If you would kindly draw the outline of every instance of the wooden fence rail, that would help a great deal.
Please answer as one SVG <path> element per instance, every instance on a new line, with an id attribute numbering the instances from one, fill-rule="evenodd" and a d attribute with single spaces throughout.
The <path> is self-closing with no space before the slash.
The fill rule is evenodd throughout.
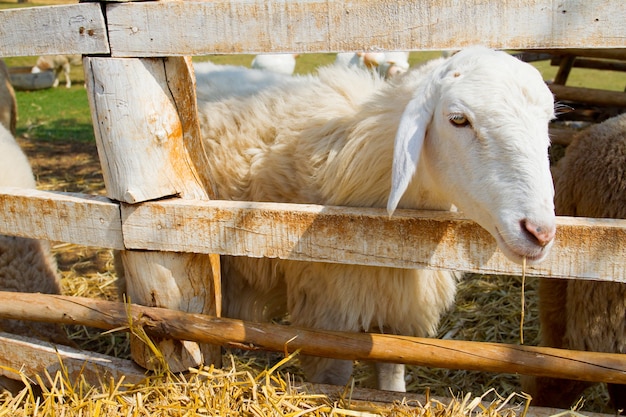
<path id="1" fill-rule="evenodd" d="M 175 198 L 136 204 L 121 204 L 107 198 L 87 195 L 0 187 L 0 209 L 5 221 L 0 224 L 0 234 L 52 239 L 56 241 L 117 249 L 218 254 L 407 268 L 421 267 L 491 274 L 522 275 L 521 266 L 510 262 L 498 249 L 492 236 L 478 225 L 456 213 L 410 210 L 399 210 L 390 218 L 384 209 L 227 201 L 186 200 Z M 527 265 L 526 275 L 616 281 L 626 281 L 626 220 L 557 217 L 557 239 L 549 257 L 539 265 Z"/>
<path id="2" fill-rule="evenodd" d="M 548 0 L 496 2 L 439 0 L 430 2 L 400 1 L 235 0 L 231 1 L 139 2 L 105 2 L 0 11 L 0 57 L 66 53 L 83 53 L 86 82 L 98 148 L 109 200 L 97 197 L 8 189 L 0 190 L 0 232 L 126 250 L 124 257 L 132 300 L 142 304 L 216 316 L 220 309 L 219 262 L 213 253 L 410 267 L 417 266 L 499 273 L 521 273 L 519 267 L 506 262 L 487 233 L 474 224 L 449 213 L 400 212 L 389 220 L 380 210 L 210 201 L 210 178 L 203 177 L 193 72 L 189 61 L 182 56 L 221 53 L 290 52 L 334 52 L 356 50 L 401 50 L 452 49 L 478 43 L 497 48 L 519 49 L 590 48 L 625 48 L 626 2 L 619 0 Z M 529 274 L 624 281 L 625 221 L 560 218 L 558 242 L 549 262 L 529 269 Z M 183 369 L 200 362 L 219 362 L 219 352 L 209 346 L 171 343 L 167 347 L 175 363 Z M 145 366 L 150 360 L 135 348 L 134 359 Z M 346 224 L 360 237 L 348 240 L 342 230 Z"/>
<path id="3" fill-rule="evenodd" d="M 328 2 L 311 0 L 235 1 L 138 2 L 104 2 L 104 10 L 98 2 L 0 11 L 0 57 L 71 53 L 90 55 L 107 54 L 120 57 L 151 57 L 232 53 L 283 52 L 332 52 L 375 49 L 388 50 L 429 50 L 452 49 L 475 44 L 483 44 L 502 49 L 607 48 L 624 48 L 625 6 L 621 0 L 566 0 L 555 3 L 549 0 L 493 2 L 474 0 L 460 2 L 445 0 L 418 2 L 407 0 L 379 1 L 373 0 Z"/>

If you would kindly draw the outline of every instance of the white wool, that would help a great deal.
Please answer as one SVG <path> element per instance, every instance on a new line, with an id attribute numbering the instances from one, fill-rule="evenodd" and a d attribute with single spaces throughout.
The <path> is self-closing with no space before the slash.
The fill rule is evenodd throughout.
<path id="1" fill-rule="evenodd" d="M 251 68 L 289 75 L 293 74 L 294 70 L 295 70 L 297 54 L 260 54 L 255 56 L 251 64 Z"/>
<path id="2" fill-rule="evenodd" d="M 236 96 L 240 97 L 252 95 L 257 93 L 265 88 L 289 81 L 291 77 L 283 74 L 255 69 L 250 69 L 243 66 L 227 65 L 220 65 L 208 61 L 204 62 L 194 63 L 194 71 L 198 79 L 203 81 L 197 85 L 197 93 L 199 101 L 217 101 Z"/>
<path id="3" fill-rule="evenodd" d="M 50 250 L 49 243 L 45 241 L 18 237 L 0 235 L 0 290 L 5 291 L 52 293 L 56 294 L 60 293 L 60 285 L 56 262 Z M 0 186 L 27 188 L 35 188 L 35 180 L 29 163 L 25 155 L 11 134 L 4 126 L 0 124 Z M 49 323 L 35 323 L 12 320 L 0 320 L 0 330 L 43 339 L 58 343 L 70 343 L 61 325 Z"/>
<path id="4" fill-rule="evenodd" d="M 35 181 L 28 159 L 21 149 L 10 132 L 2 125 L 0 125 L 0 186 L 10 186 L 26 188 L 35 188 Z"/>

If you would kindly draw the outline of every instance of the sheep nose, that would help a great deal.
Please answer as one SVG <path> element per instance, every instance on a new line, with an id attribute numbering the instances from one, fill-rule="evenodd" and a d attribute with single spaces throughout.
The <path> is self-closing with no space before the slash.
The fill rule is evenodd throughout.
<path id="1" fill-rule="evenodd" d="M 534 223 L 527 219 L 521 221 L 522 227 L 536 240 L 537 244 L 543 247 L 547 245 L 554 239 L 556 232 L 556 225 L 538 225 Z"/>

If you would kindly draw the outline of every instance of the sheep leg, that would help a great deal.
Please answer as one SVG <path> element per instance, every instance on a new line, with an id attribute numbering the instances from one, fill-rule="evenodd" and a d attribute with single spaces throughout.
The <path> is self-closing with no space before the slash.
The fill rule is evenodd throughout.
<path id="1" fill-rule="evenodd" d="M 376 365 L 378 388 L 382 390 L 401 392 L 406 392 L 406 389 L 404 377 L 405 373 L 405 367 L 403 364 L 387 363 L 377 362 Z"/>
<path id="2" fill-rule="evenodd" d="M 66 82 L 66 88 L 70 88 L 71 87 L 70 72 L 71 68 L 69 63 L 67 63 L 63 65 L 63 70 Z"/>
<path id="3" fill-rule="evenodd" d="M 549 279 L 540 279 L 538 288 L 540 320 L 541 326 L 541 345 L 544 346 L 561 348 L 564 347 L 564 338 L 566 330 L 567 317 L 566 312 L 566 304 L 568 280 L 551 278 Z"/>
<path id="4" fill-rule="evenodd" d="M 302 356 L 300 360 L 302 368 L 308 380 L 314 383 L 328 384 L 344 386 L 348 384 L 353 370 L 353 362 L 349 360 L 340 360 L 336 359 L 307 356 Z"/>
<path id="5" fill-rule="evenodd" d="M 541 330 L 541 346 L 564 348 L 567 321 L 566 306 L 568 280 L 563 279 L 545 278 L 540 280 L 538 289 Z M 562 408 L 569 408 L 581 393 L 590 384 L 577 381 L 542 377 L 522 376 L 521 381 L 523 391 L 531 395 L 535 406 L 546 406 Z"/>
<path id="6" fill-rule="evenodd" d="M 612 406 L 613 406 L 616 413 L 622 415 L 626 414 L 626 385 L 620 384 L 607 384 L 608 391 L 610 396 Z"/>
<path id="7" fill-rule="evenodd" d="M 542 377 L 532 377 L 524 376 L 522 379 L 522 390 L 531 395 L 533 406 L 569 409 L 574 402 L 578 400 L 582 392 L 592 384 L 586 382 L 554 378 Z"/>

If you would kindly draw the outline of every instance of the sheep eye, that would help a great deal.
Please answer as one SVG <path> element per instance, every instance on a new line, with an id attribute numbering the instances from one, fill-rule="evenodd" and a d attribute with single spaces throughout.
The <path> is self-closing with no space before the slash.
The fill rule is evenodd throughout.
<path id="1" fill-rule="evenodd" d="M 452 125 L 456 127 L 465 127 L 470 125 L 470 123 L 466 116 L 462 114 L 452 114 L 448 117 Z"/>

